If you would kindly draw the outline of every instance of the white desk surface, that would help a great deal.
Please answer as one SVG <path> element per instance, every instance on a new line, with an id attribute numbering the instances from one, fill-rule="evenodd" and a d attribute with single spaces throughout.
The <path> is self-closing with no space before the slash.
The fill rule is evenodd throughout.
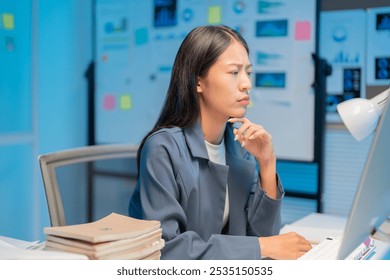
<path id="1" fill-rule="evenodd" d="M 316 213 L 312 213 L 298 220 L 291 224 L 285 226 L 281 229 L 281 233 L 291 231 L 295 231 L 303 236 L 310 241 L 317 242 L 331 235 L 337 236 L 342 234 L 346 224 L 347 218 L 333 215 Z M 380 259 L 390 260 L 390 244 L 377 239 L 375 240 L 376 246 L 375 251 L 369 260 L 382 260 Z M 390 233 L 390 223 L 387 222 L 382 225 L 381 229 L 385 232 Z"/>
<path id="2" fill-rule="evenodd" d="M 307 227 L 308 226 L 318 228 L 322 228 L 338 230 L 343 230 L 346 224 L 347 218 L 345 217 L 326 214 L 314 213 L 312 213 L 294 222 L 293 225 L 299 226 L 303 226 Z"/>
<path id="3" fill-rule="evenodd" d="M 43 244 L 36 241 L 31 242 L 12 238 L 4 236 L 0 236 L 0 260 L 48 260 L 52 259 L 57 260 L 89 260 L 86 256 L 78 254 L 71 253 L 59 251 L 55 251 L 43 250 Z"/>

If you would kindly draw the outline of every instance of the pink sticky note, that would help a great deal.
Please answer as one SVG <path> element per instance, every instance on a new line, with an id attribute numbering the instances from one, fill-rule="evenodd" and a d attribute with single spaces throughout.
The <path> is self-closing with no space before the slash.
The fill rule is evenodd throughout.
<path id="1" fill-rule="evenodd" d="M 309 21 L 297 21 L 295 24 L 295 32 L 294 36 L 295 40 L 310 40 L 311 36 L 311 25 Z"/>
<path id="2" fill-rule="evenodd" d="M 103 97 L 103 109 L 106 110 L 111 110 L 115 109 L 115 96 L 111 94 L 108 94 Z"/>

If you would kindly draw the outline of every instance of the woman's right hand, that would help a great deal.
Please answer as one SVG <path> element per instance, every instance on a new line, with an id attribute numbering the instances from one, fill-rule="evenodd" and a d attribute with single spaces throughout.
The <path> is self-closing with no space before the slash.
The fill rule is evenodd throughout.
<path id="1" fill-rule="evenodd" d="M 272 259 L 288 260 L 297 259 L 311 249 L 312 247 L 309 241 L 307 241 L 304 237 L 300 235 L 295 232 L 289 232 L 284 234 L 273 236 L 266 237 L 262 237 L 258 238 L 261 250 L 261 255 L 264 257 L 268 257 Z"/>

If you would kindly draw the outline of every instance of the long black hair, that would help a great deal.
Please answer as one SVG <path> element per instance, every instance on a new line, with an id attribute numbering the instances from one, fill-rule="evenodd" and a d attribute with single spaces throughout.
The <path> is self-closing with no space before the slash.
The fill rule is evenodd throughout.
<path id="1" fill-rule="evenodd" d="M 186 37 L 183 41 L 177 53 L 172 70 L 170 82 L 166 97 L 158 119 L 152 130 L 145 136 L 141 142 L 138 152 L 137 159 L 137 163 L 139 168 L 140 157 L 142 148 L 147 137 L 156 131 L 162 128 L 173 127 L 179 127 L 183 128 L 193 126 L 200 117 L 200 108 L 197 90 L 197 81 L 198 77 L 204 77 L 212 65 L 216 62 L 218 58 L 229 46 L 233 39 L 241 43 L 249 54 L 249 50 L 246 42 L 238 32 L 228 26 L 222 25 L 208 25 L 194 28 Z"/>

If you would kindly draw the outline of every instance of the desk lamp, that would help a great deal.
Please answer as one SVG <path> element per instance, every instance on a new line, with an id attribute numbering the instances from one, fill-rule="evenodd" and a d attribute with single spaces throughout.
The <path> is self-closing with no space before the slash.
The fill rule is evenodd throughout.
<path id="1" fill-rule="evenodd" d="M 337 104 L 337 110 L 341 118 L 345 125 L 356 140 L 360 141 L 362 140 L 375 130 L 379 120 L 389 96 L 390 88 L 377 95 L 371 99 L 357 98 L 350 99 L 341 103 Z"/>

